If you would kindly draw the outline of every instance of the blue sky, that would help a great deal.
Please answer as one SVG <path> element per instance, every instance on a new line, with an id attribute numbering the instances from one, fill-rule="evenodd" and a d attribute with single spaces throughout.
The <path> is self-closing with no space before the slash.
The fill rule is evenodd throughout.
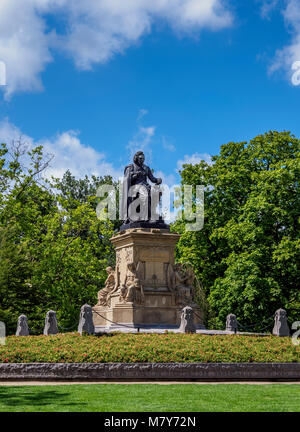
<path id="1" fill-rule="evenodd" d="M 90 0 L 83 0 L 80 11 L 73 0 L 27 0 L 0 0 L 0 59 L 6 66 L 6 86 L 0 86 L 0 141 L 10 141 L 22 134 L 27 144 L 42 143 L 46 151 L 55 155 L 50 174 L 60 175 L 68 168 L 77 176 L 94 174 L 119 176 L 135 150 L 144 149 L 147 163 L 171 185 L 179 180 L 177 171 L 183 161 L 194 163 L 219 152 L 220 145 L 230 141 L 244 141 L 271 129 L 288 130 L 300 137 L 300 87 L 291 66 L 298 67 L 300 60 L 300 0 L 235 0 L 155 0 L 151 2 L 143 0 L 103 0 L 92 4 Z"/>

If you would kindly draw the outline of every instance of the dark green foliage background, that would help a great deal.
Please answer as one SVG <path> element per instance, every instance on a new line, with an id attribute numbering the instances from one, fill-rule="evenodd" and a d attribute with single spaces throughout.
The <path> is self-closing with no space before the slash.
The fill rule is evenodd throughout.
<path id="1" fill-rule="evenodd" d="M 204 185 L 205 193 L 204 228 L 199 232 L 185 231 L 185 224 L 182 220 L 175 223 L 173 230 L 182 234 L 177 251 L 177 258 L 181 261 L 187 261 L 192 263 L 202 284 L 209 303 L 208 324 L 214 328 L 224 328 L 227 313 L 235 313 L 238 319 L 244 326 L 258 324 L 251 329 L 261 329 L 267 325 L 267 319 L 280 307 L 287 310 L 290 323 L 300 319 L 300 289 L 299 264 L 300 260 L 299 219 L 300 212 L 299 189 L 299 147 L 300 141 L 288 132 L 278 132 L 274 131 L 258 136 L 249 142 L 231 142 L 221 146 L 220 154 L 212 157 L 212 164 L 202 162 L 196 165 L 184 165 L 181 175 L 183 184 Z"/>

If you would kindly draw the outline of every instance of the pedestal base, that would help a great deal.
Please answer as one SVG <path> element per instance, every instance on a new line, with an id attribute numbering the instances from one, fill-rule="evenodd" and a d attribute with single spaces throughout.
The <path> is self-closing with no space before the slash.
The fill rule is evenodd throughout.
<path id="1" fill-rule="evenodd" d="M 118 290 L 113 292 L 104 302 L 105 306 L 96 305 L 93 309 L 93 318 L 96 329 L 103 328 L 129 329 L 136 328 L 179 328 L 181 320 L 181 314 L 183 307 L 188 305 L 192 307 L 194 312 L 194 322 L 197 328 L 204 328 L 201 309 L 187 295 L 183 301 L 177 286 L 172 285 L 172 275 L 174 271 L 174 264 L 175 247 L 180 237 L 177 233 L 170 233 L 168 229 L 150 228 L 135 228 L 131 228 L 116 234 L 111 240 L 116 248 L 116 265 L 115 274 Z M 134 279 L 139 281 L 139 287 L 137 292 L 133 291 L 130 295 L 126 295 L 126 289 Z M 120 294 L 125 287 L 125 296 Z M 193 304 L 183 304 L 183 302 L 190 302 Z M 128 278 L 131 278 L 128 285 Z"/>
<path id="2" fill-rule="evenodd" d="M 152 291 L 145 293 L 145 301 L 144 305 L 136 305 L 132 303 L 118 303 L 116 298 L 113 298 L 111 307 L 94 306 L 93 311 L 93 319 L 95 327 L 116 328 L 154 328 L 158 327 L 171 328 L 176 328 L 180 326 L 181 318 L 181 314 L 183 306 L 176 305 L 174 299 L 173 293 Z M 202 323 L 202 316 L 200 308 L 197 305 L 193 306 L 194 316 L 194 322 L 197 328 L 205 328 Z"/>

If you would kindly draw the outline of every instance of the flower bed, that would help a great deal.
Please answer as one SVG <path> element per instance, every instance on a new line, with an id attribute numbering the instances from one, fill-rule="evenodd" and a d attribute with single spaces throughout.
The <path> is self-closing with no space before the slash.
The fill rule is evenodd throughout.
<path id="1" fill-rule="evenodd" d="M 292 344 L 291 338 L 282 338 L 271 336 L 262 338 L 253 336 L 229 335 L 216 335 L 212 336 L 195 334 L 117 334 L 107 336 L 81 336 L 75 333 L 70 333 L 53 336 L 36 336 L 20 337 L 10 336 L 6 338 L 6 345 L 0 347 L 0 363 L 21 363 L 44 362 L 56 363 L 69 362 L 107 363 L 114 362 L 134 363 L 147 362 L 170 363 L 176 362 L 185 363 L 252 362 L 300 362 L 300 347 Z"/>

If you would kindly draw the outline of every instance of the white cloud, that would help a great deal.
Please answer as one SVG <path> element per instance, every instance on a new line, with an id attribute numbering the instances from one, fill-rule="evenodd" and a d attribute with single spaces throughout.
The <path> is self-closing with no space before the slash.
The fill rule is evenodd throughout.
<path id="1" fill-rule="evenodd" d="M 101 176 L 110 175 L 116 179 L 122 175 L 122 171 L 107 161 L 104 153 L 100 153 L 91 147 L 83 144 L 80 140 L 77 132 L 69 131 L 57 134 L 54 138 L 40 140 L 35 142 L 32 138 L 22 133 L 19 128 L 12 124 L 6 119 L 0 123 L 0 142 L 5 142 L 9 144 L 14 140 L 18 140 L 22 136 L 22 142 L 26 143 L 29 149 L 35 145 L 42 145 L 44 149 L 44 154 L 53 155 L 54 159 L 51 161 L 50 165 L 45 174 L 49 179 L 52 175 L 55 177 L 62 177 L 64 173 L 68 170 L 77 177 L 82 177 L 85 175 L 97 175 Z"/>
<path id="2" fill-rule="evenodd" d="M 10 121 L 6 118 L 0 122 L 0 143 L 5 143 L 9 145 L 14 141 L 20 140 L 21 139 L 25 146 L 26 145 L 29 149 L 32 147 L 33 143 L 33 139 L 30 137 L 22 133 L 20 129 L 16 126 L 9 122 Z"/>
<path id="3" fill-rule="evenodd" d="M 4 62 L 6 66 L 6 71 L 7 85 L 3 88 L 8 99 L 13 92 L 39 90 L 42 88 L 42 83 L 40 78 L 40 74 L 50 60 L 51 62 L 51 55 L 49 49 L 49 43 L 44 22 L 37 13 L 32 0 L 23 1 L 17 0 L 1 0 L 0 5 L 0 60 Z"/>
<path id="4" fill-rule="evenodd" d="M 271 13 L 278 5 L 278 1 L 280 0 L 260 0 L 262 3 L 260 12 L 261 12 L 261 17 L 269 19 Z"/>
<path id="5" fill-rule="evenodd" d="M 85 175 L 96 175 L 101 176 L 110 175 L 115 178 L 117 178 L 122 174 L 120 170 L 116 169 L 112 164 L 106 161 L 104 153 L 100 153 L 91 147 L 83 144 L 78 137 L 78 133 L 71 130 L 59 134 L 53 139 L 48 139 L 39 141 L 39 144 L 43 145 L 46 153 L 53 154 L 54 158 L 49 169 L 47 171 L 47 176 L 62 177 L 65 171 L 69 169 L 71 173 L 77 177 L 82 177 Z"/>
<path id="6" fill-rule="evenodd" d="M 291 44 L 287 46 L 282 49 L 277 51 L 275 59 L 270 69 L 271 73 L 281 68 L 285 68 L 290 78 L 293 74 L 292 66 L 296 61 L 300 61 L 300 0 L 287 0 L 287 5 L 283 13 L 286 25 L 291 30 L 292 34 L 292 39 Z"/>
<path id="7" fill-rule="evenodd" d="M 163 148 L 171 152 L 175 152 L 176 151 L 176 147 L 171 143 L 163 136 L 162 138 L 162 142 Z"/>
<path id="8" fill-rule="evenodd" d="M 148 110 L 144 109 L 140 109 L 139 112 L 137 119 L 137 121 L 141 120 L 144 116 L 148 114 Z"/>
<path id="9" fill-rule="evenodd" d="M 77 67 L 81 69 L 90 69 L 94 64 L 107 62 L 115 54 L 122 53 L 129 47 L 140 41 L 142 36 L 150 32 L 153 25 L 158 21 L 164 21 L 177 32 L 193 33 L 205 28 L 215 31 L 230 26 L 232 22 L 232 15 L 224 4 L 224 0 L 89 0 L 80 1 L 75 0 L 0 0 L 0 59 L 7 64 L 7 85 L 5 89 L 7 98 L 16 91 L 30 91 L 42 88 L 40 74 L 52 59 L 50 50 L 60 50 L 73 59 Z M 62 31 L 61 22 L 65 23 Z M 50 16 L 51 20 L 46 19 Z"/>
<path id="10" fill-rule="evenodd" d="M 174 185 L 176 180 L 174 175 L 172 174 L 167 174 L 160 170 L 154 172 L 155 177 L 163 179 L 162 180 L 162 184 L 165 184 L 169 186 L 170 187 Z"/>
<path id="11" fill-rule="evenodd" d="M 198 164 L 203 160 L 209 164 L 211 164 L 211 157 L 209 154 L 205 153 L 201 154 L 199 153 L 195 153 L 191 155 L 185 155 L 183 160 L 179 160 L 177 161 L 177 165 L 178 171 L 182 170 L 183 165 L 186 164 L 191 164 L 193 165 Z"/>
<path id="12" fill-rule="evenodd" d="M 154 137 L 156 128 L 155 126 L 151 126 L 147 127 L 139 126 L 138 131 L 133 138 L 133 139 L 129 141 L 128 145 L 126 147 L 130 152 L 130 159 L 132 159 L 133 155 L 138 151 L 143 151 L 145 154 L 146 159 L 147 157 L 148 162 L 151 162 L 152 156 L 152 151 L 150 146 L 152 138 Z"/>

